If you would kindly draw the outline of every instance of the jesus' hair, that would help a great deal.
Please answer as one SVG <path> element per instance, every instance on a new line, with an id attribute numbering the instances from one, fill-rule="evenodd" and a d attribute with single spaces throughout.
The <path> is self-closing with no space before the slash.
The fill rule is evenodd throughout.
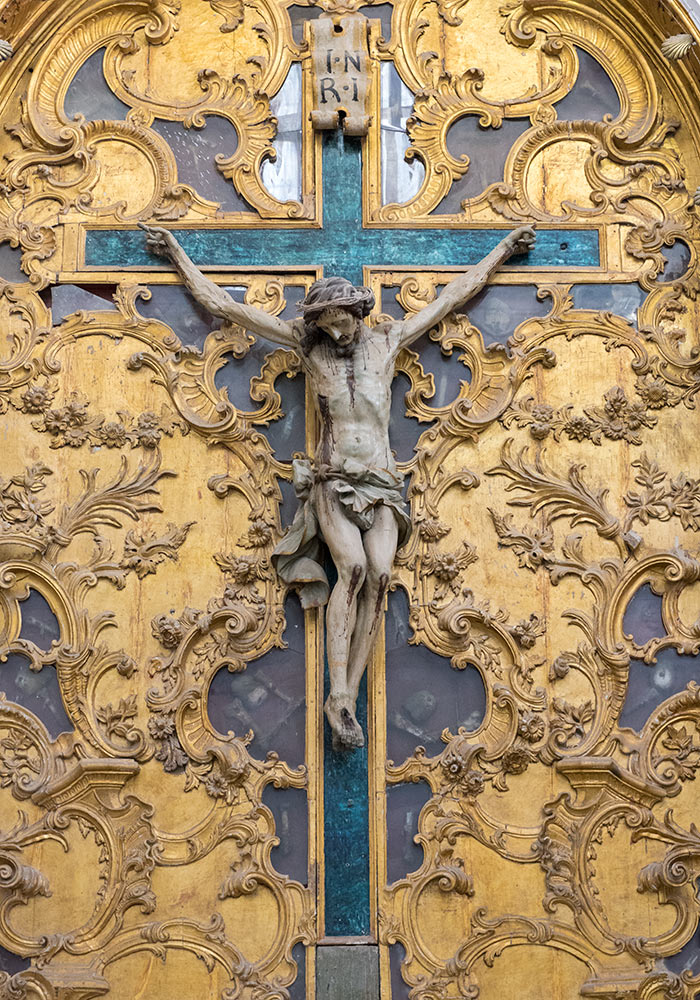
<path id="1" fill-rule="evenodd" d="M 375 297 L 372 291 L 365 286 L 355 286 L 345 278 L 332 276 L 318 280 L 313 283 L 302 305 L 304 316 L 304 333 L 300 342 L 301 351 L 308 353 L 326 334 L 317 325 L 316 321 L 326 308 L 343 307 L 360 321 L 370 313 L 375 303 Z"/>

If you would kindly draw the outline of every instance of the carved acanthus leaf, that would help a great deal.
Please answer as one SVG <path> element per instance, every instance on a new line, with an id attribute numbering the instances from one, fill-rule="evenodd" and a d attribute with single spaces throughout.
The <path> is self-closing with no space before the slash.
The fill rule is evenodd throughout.
<path id="1" fill-rule="evenodd" d="M 592 524 L 603 538 L 614 539 L 626 546 L 619 520 L 608 511 L 605 501 L 609 490 L 605 488 L 595 489 L 588 486 L 582 478 L 583 465 L 577 464 L 571 465 L 566 479 L 560 478 L 546 466 L 543 454 L 536 455 L 534 463 L 529 462 L 529 454 L 526 448 L 514 455 L 512 438 L 504 444 L 501 456 L 501 465 L 488 470 L 486 474 L 503 476 L 510 480 L 505 488 L 508 492 L 519 490 L 523 494 L 508 502 L 515 506 L 528 506 L 532 515 L 545 509 L 550 520 L 562 517 L 569 518 L 572 527 L 582 524 Z"/>
<path id="2" fill-rule="evenodd" d="M 125 537 L 124 550 L 121 565 L 125 570 L 133 570 L 140 579 L 156 572 L 157 566 L 167 559 L 177 561 L 177 551 L 183 544 L 190 528 L 195 522 L 187 522 L 179 527 L 172 522 L 167 525 L 166 530 L 161 536 L 155 531 L 143 528 L 131 529 Z"/>
<path id="3" fill-rule="evenodd" d="M 499 545 L 512 548 L 517 557 L 520 567 L 529 569 L 535 572 L 540 566 L 545 565 L 554 559 L 554 535 L 550 524 L 546 520 L 543 528 L 539 528 L 532 524 L 525 528 L 518 530 L 513 523 L 514 514 L 508 513 L 500 515 L 490 508 L 488 508 L 499 540 Z"/>
<path id="4" fill-rule="evenodd" d="M 223 33 L 233 32 L 242 22 L 244 17 L 244 4 L 243 0 L 204 0 L 204 2 L 208 2 L 212 9 L 224 19 L 224 23 L 221 25 L 219 30 Z"/>

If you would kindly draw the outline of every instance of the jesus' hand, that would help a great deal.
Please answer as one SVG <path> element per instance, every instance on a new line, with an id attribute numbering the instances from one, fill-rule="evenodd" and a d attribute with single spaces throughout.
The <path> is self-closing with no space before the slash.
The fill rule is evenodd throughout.
<path id="1" fill-rule="evenodd" d="M 525 253 L 533 249 L 535 242 L 535 230 L 533 225 L 519 227 L 506 236 L 505 241 L 511 254 L 518 254 Z"/>
<path id="2" fill-rule="evenodd" d="M 153 254 L 173 260 L 178 250 L 181 250 L 180 245 L 172 233 L 167 228 L 156 226 L 149 226 L 143 223 L 138 223 L 139 227 L 146 233 L 146 244 L 149 251 Z"/>

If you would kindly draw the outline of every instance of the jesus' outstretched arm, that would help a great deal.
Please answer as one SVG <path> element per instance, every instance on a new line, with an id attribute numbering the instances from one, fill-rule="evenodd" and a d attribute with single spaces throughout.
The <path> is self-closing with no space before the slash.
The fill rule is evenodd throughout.
<path id="1" fill-rule="evenodd" d="M 163 227 L 140 225 L 145 232 L 147 247 L 152 253 L 169 258 L 178 270 L 191 294 L 211 314 L 237 324 L 261 337 L 294 349 L 297 345 L 291 325 L 260 309 L 237 302 L 223 289 L 205 277 L 188 256 L 172 233 Z"/>
<path id="2" fill-rule="evenodd" d="M 451 281 L 434 301 L 403 322 L 401 326 L 400 340 L 401 346 L 406 346 L 417 339 L 433 327 L 450 313 L 470 299 L 481 290 L 495 271 L 514 254 L 528 251 L 533 247 L 535 239 L 534 227 L 523 226 L 508 234 L 482 261 Z"/>

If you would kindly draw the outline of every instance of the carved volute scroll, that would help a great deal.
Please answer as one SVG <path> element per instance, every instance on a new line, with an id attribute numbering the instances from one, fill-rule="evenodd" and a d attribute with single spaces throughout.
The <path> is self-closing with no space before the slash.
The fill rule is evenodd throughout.
<path id="1" fill-rule="evenodd" d="M 353 888 L 329 847 L 333 801 L 324 772 L 322 616 L 302 609 L 274 572 L 270 556 L 294 510 L 291 459 L 314 448 L 317 432 L 298 354 L 196 308 L 173 270 L 147 253 L 138 222 L 175 228 L 199 265 L 237 300 L 291 320 L 314 280 L 334 265 L 376 294 L 372 325 L 418 312 L 480 250 L 516 226 L 537 222 L 536 250 L 511 261 L 476 298 L 398 356 L 390 438 L 406 483 L 414 532 L 396 557 L 383 636 L 368 672 L 368 756 L 347 812 L 351 857 L 366 852 L 366 927 L 342 932 L 380 950 L 380 1000 L 571 1000 L 692 1000 L 698 993 L 700 710 L 700 562 L 698 228 L 700 89 L 696 47 L 674 62 L 660 52 L 665 36 L 697 31 L 677 0 L 526 0 L 397 0 L 388 4 L 343 0 L 0 0 L 0 32 L 13 51 L 0 65 L 0 421 L 0 1000 L 154 999 L 315 1000 L 316 946 L 332 947 L 332 907 Z M 319 51 L 336 24 L 362 49 L 358 109 L 344 107 L 345 135 L 321 129 Z M 338 85 L 352 86 L 353 60 Z"/>

